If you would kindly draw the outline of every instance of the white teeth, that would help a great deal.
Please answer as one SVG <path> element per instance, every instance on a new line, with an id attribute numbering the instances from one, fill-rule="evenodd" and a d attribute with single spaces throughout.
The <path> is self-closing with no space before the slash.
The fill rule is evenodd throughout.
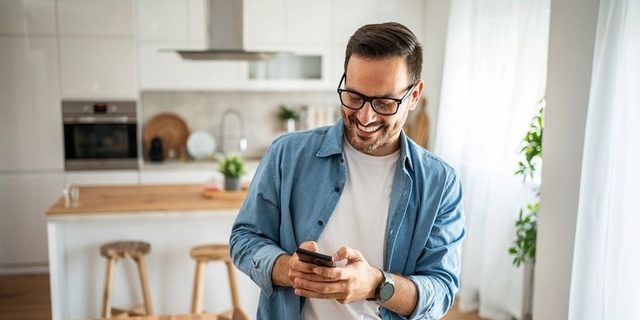
<path id="1" fill-rule="evenodd" d="M 362 126 L 359 124 L 357 124 L 358 128 L 363 131 L 369 133 L 370 133 L 374 132 L 381 128 L 381 125 L 370 127 L 366 127 Z"/>

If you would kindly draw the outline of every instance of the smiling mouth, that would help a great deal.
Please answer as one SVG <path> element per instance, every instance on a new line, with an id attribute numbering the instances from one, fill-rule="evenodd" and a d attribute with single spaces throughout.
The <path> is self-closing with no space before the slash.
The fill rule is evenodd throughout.
<path id="1" fill-rule="evenodd" d="M 374 133 L 378 131 L 382 128 L 382 125 L 381 124 L 377 124 L 366 126 L 364 126 L 356 122 L 356 125 L 359 130 L 365 133 L 370 134 Z"/>

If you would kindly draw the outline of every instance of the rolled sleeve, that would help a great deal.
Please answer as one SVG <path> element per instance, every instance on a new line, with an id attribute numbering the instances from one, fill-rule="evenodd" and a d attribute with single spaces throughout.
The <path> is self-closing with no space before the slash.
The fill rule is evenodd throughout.
<path id="1" fill-rule="evenodd" d="M 273 294 L 272 273 L 275 262 L 279 256 L 287 253 L 279 247 L 274 245 L 267 245 L 258 250 L 252 257 L 252 263 L 250 273 L 250 275 L 253 280 L 261 289 L 264 295 L 268 298 Z"/>

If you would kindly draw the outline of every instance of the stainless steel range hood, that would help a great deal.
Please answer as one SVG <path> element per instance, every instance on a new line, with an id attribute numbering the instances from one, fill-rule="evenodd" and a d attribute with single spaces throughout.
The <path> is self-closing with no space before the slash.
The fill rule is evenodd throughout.
<path id="1" fill-rule="evenodd" d="M 269 59 L 282 52 L 249 51 L 245 49 L 245 33 L 244 0 L 207 0 L 207 37 L 208 43 L 207 48 L 200 50 L 176 50 L 184 59 L 199 60 L 260 60 Z"/>

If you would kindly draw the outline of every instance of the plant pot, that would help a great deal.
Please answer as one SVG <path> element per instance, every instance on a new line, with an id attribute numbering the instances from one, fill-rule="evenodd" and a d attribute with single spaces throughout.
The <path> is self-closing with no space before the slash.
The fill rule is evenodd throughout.
<path id="1" fill-rule="evenodd" d="M 521 320 L 531 320 L 532 318 L 533 287 L 534 277 L 535 263 L 529 262 L 525 262 L 522 266 L 524 267 L 523 278 L 523 290 L 522 311 Z"/>
<path id="2" fill-rule="evenodd" d="M 225 176 L 224 185 L 225 190 L 228 191 L 239 191 L 241 186 L 240 179 L 240 177 Z"/>
<path id="3" fill-rule="evenodd" d="M 294 132 L 296 129 L 296 120 L 294 119 L 287 119 L 285 122 L 286 131 L 289 132 Z"/>

